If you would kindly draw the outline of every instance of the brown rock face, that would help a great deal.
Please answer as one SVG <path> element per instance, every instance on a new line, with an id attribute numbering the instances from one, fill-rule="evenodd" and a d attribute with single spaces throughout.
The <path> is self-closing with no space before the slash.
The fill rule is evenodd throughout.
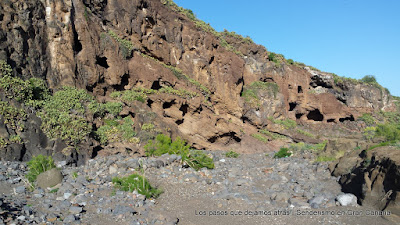
<path id="1" fill-rule="evenodd" d="M 230 51 L 216 35 L 205 31 L 184 15 L 172 9 L 158 0 L 70 0 L 48 1 L 30 0 L 26 1 L 14 0 L 0 1 L 0 58 L 12 65 L 15 73 L 27 78 L 34 76 L 45 78 L 51 88 L 57 88 L 63 85 L 68 85 L 86 89 L 98 97 L 107 96 L 113 91 L 129 90 L 133 87 L 142 87 L 156 89 L 166 86 L 197 92 L 198 96 L 191 99 L 168 95 L 160 95 L 151 98 L 144 110 L 154 111 L 162 121 L 176 132 L 172 135 L 181 135 L 197 148 L 229 148 L 235 146 L 244 151 L 249 150 L 242 140 L 247 140 L 249 136 L 241 130 L 264 127 L 268 122 L 268 117 L 297 119 L 302 121 L 333 122 L 338 123 L 348 120 L 354 120 L 363 112 L 383 109 L 390 110 L 393 105 L 388 94 L 378 88 L 364 84 L 335 83 L 332 75 L 283 63 L 278 66 L 268 60 L 268 51 L 263 47 L 236 37 L 225 37 L 227 43 L 237 51 Z M 257 93 L 260 102 L 260 107 L 252 107 L 241 97 L 244 88 L 256 81 L 277 83 L 279 91 L 273 94 L 267 90 Z"/>
<path id="2" fill-rule="evenodd" d="M 398 194 L 400 186 L 399 183 L 400 174 L 399 169 L 400 158 L 399 152 L 393 147 L 380 147 L 368 152 L 368 153 L 363 152 L 360 154 L 357 152 L 342 158 L 333 170 L 333 175 L 337 176 L 341 176 L 340 182 L 342 186 L 343 191 L 353 193 L 357 196 L 362 203 L 372 205 L 376 207 L 380 210 L 387 210 L 400 217 L 399 198 Z"/>

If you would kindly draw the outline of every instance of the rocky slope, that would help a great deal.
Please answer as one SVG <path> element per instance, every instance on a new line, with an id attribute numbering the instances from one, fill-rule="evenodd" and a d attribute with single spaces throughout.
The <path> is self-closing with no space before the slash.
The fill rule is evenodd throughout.
<path id="1" fill-rule="evenodd" d="M 206 224 L 214 223 L 223 224 L 241 224 L 250 222 L 256 224 L 292 224 L 302 221 L 308 224 L 352 224 L 356 223 L 373 224 L 393 224 L 392 215 L 381 216 L 380 211 L 366 206 L 357 206 L 356 197 L 344 207 L 340 199 L 344 196 L 335 177 L 331 177 L 326 163 L 313 163 L 307 156 L 282 159 L 274 159 L 263 154 L 252 154 L 242 155 L 237 158 L 227 158 L 220 150 L 211 152 L 216 163 L 216 168 L 212 170 L 203 169 L 199 171 L 182 167 L 176 155 L 167 155 L 157 158 L 135 158 L 118 155 L 89 160 L 86 166 L 74 167 L 65 166 L 65 161 L 59 163 L 60 169 L 64 176 L 63 182 L 55 187 L 47 189 L 39 188 L 32 192 L 26 189 L 23 180 L 27 164 L 16 162 L 1 162 L 0 167 L 0 205 L 4 211 L 0 213 L 0 223 L 13 224 L 42 223 L 57 224 Z M 111 177 L 129 175 L 140 166 L 140 161 L 145 169 L 144 175 L 159 188 L 165 191 L 158 199 L 147 198 L 141 194 L 124 192 L 115 189 L 111 183 Z M 334 212 L 328 215 L 311 215 L 320 212 Z"/>
<path id="2" fill-rule="evenodd" d="M 156 90 L 165 86 L 194 91 L 200 94 L 189 100 L 178 97 L 160 96 L 150 97 L 144 110 L 152 110 L 181 136 L 198 148 L 245 148 L 250 144 L 246 135 L 241 130 L 254 130 L 270 124 L 269 118 L 289 118 L 306 122 L 311 121 L 340 123 L 348 120 L 353 121 L 364 112 L 383 110 L 394 110 L 394 105 L 389 94 L 381 88 L 359 82 L 337 81 L 334 75 L 320 72 L 301 66 L 291 65 L 284 60 L 277 63 L 273 61 L 265 48 L 231 33 L 216 34 L 211 28 L 188 17 L 168 1 L 151 0 L 71 1 L 13 1 L 1 2 L 1 34 L 0 59 L 7 62 L 12 66 L 14 74 L 23 78 L 38 77 L 45 79 L 51 88 L 58 88 L 63 85 L 68 85 L 86 89 L 98 97 L 108 96 L 115 90 L 126 90 L 136 86 Z M 256 94 L 257 105 L 251 104 L 242 97 L 244 91 L 257 81 L 276 83 L 279 88 L 270 87 L 258 90 Z M 183 75 L 175 73 L 177 68 Z"/>

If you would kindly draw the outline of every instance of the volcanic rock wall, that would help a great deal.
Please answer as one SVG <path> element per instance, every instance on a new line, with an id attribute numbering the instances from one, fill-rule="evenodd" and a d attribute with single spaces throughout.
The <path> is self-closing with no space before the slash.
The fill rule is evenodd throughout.
<path id="1" fill-rule="evenodd" d="M 197 148 L 224 148 L 232 145 L 246 149 L 251 140 L 244 130 L 255 131 L 269 123 L 268 118 L 289 118 L 302 121 L 331 122 L 338 123 L 348 120 L 355 120 L 361 113 L 377 110 L 390 110 L 393 106 L 388 93 L 368 84 L 343 82 L 339 84 L 335 83 L 332 75 L 284 63 L 277 65 L 268 59 L 268 51 L 263 47 L 250 42 L 245 43 L 234 37 L 226 37 L 225 41 L 237 50 L 233 51 L 222 44 L 220 38 L 211 32 L 207 32 L 183 14 L 157 0 L 5 0 L 0 2 L 0 59 L 7 61 L 14 68 L 14 75 L 26 78 L 34 76 L 46 79 L 51 88 L 56 89 L 64 85 L 74 86 L 86 89 L 98 97 L 107 96 L 113 91 L 127 90 L 133 87 L 143 87 L 157 90 L 163 86 L 168 86 L 199 92 L 198 96 L 189 100 L 177 96 L 163 95 L 152 96 L 144 106 L 146 110 L 153 111 L 169 126 L 173 127 L 177 135 L 182 136 Z M 255 107 L 245 102 L 241 96 L 244 88 L 256 81 L 277 83 L 279 89 L 277 94 L 267 90 L 259 93 L 260 107 Z"/>

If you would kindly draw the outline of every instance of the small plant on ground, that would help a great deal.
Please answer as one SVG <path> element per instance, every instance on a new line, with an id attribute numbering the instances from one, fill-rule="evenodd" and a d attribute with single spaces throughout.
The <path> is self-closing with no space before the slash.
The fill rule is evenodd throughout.
<path id="1" fill-rule="evenodd" d="M 52 193 L 57 193 L 59 189 L 60 188 L 54 188 L 56 189 L 53 189 L 49 192 Z"/>
<path id="2" fill-rule="evenodd" d="M 47 156 L 39 155 L 35 157 L 34 157 L 27 163 L 28 167 L 28 173 L 26 176 L 27 180 L 32 183 L 36 181 L 38 175 L 44 172 L 56 167 L 53 160 L 51 156 L 45 157 Z"/>
<path id="3" fill-rule="evenodd" d="M 78 174 L 75 170 L 72 174 L 72 178 L 75 179 L 78 177 Z"/>
<path id="4" fill-rule="evenodd" d="M 238 158 L 239 157 L 239 153 L 237 153 L 233 151 L 230 151 L 226 153 L 225 156 L 229 158 Z"/>
<path id="5" fill-rule="evenodd" d="M 172 154 L 181 155 L 182 159 L 182 162 L 186 163 L 189 166 L 196 170 L 205 167 L 209 169 L 213 169 L 214 165 L 213 160 L 203 152 L 199 150 L 192 150 L 188 144 L 179 137 L 178 137 L 172 142 L 171 138 L 163 134 L 160 134 L 156 136 L 155 140 L 149 140 L 147 144 L 144 147 L 146 152 L 146 156 L 160 156 L 164 154 Z"/>
<path id="6" fill-rule="evenodd" d="M 288 148 L 281 148 L 276 154 L 275 152 L 274 158 L 281 158 L 290 157 L 292 154 L 289 150 Z"/>
<path id="7" fill-rule="evenodd" d="M 144 177 L 137 174 L 132 174 L 132 175 L 124 177 L 115 177 L 112 179 L 112 183 L 116 186 L 115 187 L 123 191 L 132 192 L 136 190 L 138 193 L 143 195 L 147 198 L 152 198 L 150 197 L 157 198 L 162 192 L 162 191 L 151 186 L 150 184 Z"/>

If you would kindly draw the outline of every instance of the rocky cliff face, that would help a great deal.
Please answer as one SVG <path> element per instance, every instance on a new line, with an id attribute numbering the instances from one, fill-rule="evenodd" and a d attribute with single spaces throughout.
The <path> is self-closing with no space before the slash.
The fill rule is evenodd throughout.
<path id="1" fill-rule="evenodd" d="M 25 78 L 34 77 L 44 78 L 52 89 L 57 89 L 64 85 L 84 88 L 100 99 L 107 100 L 112 92 L 126 90 L 136 87 L 158 90 L 163 87 L 169 87 L 197 92 L 197 96 L 189 99 L 174 95 L 167 94 L 150 96 L 146 103 L 140 106 L 140 110 L 155 112 L 159 122 L 171 128 L 173 135 L 182 136 L 197 148 L 218 148 L 227 149 L 234 147 L 245 151 L 249 148 L 270 148 L 256 145 L 250 134 L 270 124 L 272 118 L 289 118 L 297 121 L 323 123 L 340 123 L 346 121 L 354 121 L 361 113 L 382 110 L 390 110 L 394 107 L 389 94 L 380 88 L 366 84 L 346 81 L 336 82 L 334 75 L 313 70 L 306 67 L 292 65 L 283 60 L 279 63 L 272 62 L 265 48 L 236 36 L 222 35 L 209 30 L 172 6 L 167 1 L 153 0 L 6 0 L 0 2 L 0 58 L 12 66 L 14 75 Z M 138 110 L 126 105 L 124 110 L 139 114 Z M 255 94 L 249 99 L 244 98 L 247 89 Z M 270 85 L 257 86 L 257 82 Z M 136 122 L 141 123 L 136 116 Z"/>

